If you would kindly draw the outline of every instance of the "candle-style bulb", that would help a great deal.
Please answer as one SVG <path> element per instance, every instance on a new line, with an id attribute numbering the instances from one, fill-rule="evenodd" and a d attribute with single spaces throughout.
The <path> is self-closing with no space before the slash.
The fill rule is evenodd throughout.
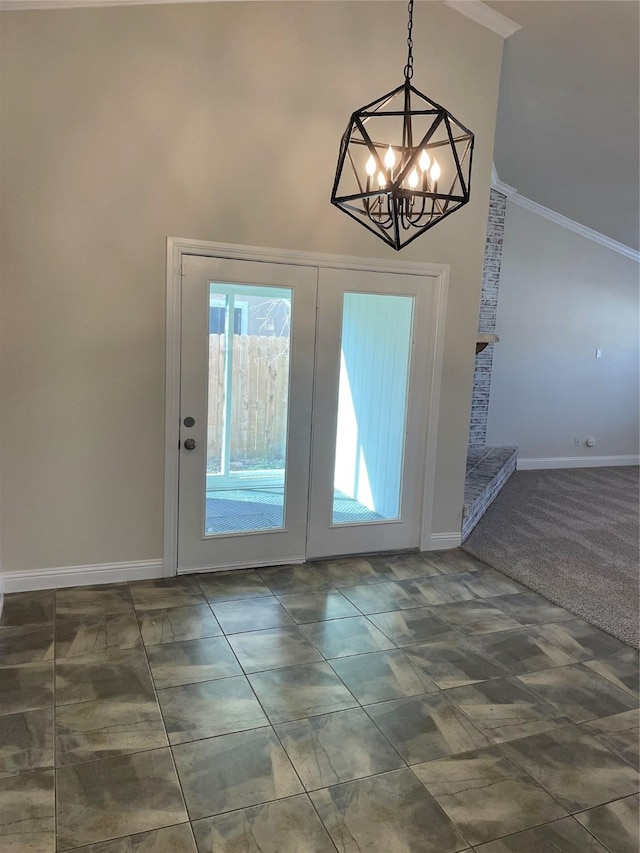
<path id="1" fill-rule="evenodd" d="M 391 146 L 389 146 L 384 158 L 384 164 L 388 170 L 392 169 L 396 162 L 396 156 Z"/>
<path id="2" fill-rule="evenodd" d="M 386 180 L 385 176 L 382 171 L 380 171 L 377 178 L 380 189 L 386 186 Z"/>
<path id="3" fill-rule="evenodd" d="M 415 190 L 418 185 L 419 181 L 419 177 L 416 169 L 414 168 L 410 174 L 408 180 L 409 186 L 411 190 Z"/>
<path id="4" fill-rule="evenodd" d="M 440 177 L 441 173 L 441 169 L 439 165 L 435 159 L 434 160 L 429 173 L 432 181 L 437 181 Z"/>
<path id="5" fill-rule="evenodd" d="M 368 160 L 365 167 L 367 175 L 371 177 L 375 174 L 376 168 L 376 163 L 372 154 Z"/>
<path id="6" fill-rule="evenodd" d="M 424 148 L 419 159 L 419 165 L 420 169 L 424 172 L 428 170 L 430 165 L 430 157 Z"/>

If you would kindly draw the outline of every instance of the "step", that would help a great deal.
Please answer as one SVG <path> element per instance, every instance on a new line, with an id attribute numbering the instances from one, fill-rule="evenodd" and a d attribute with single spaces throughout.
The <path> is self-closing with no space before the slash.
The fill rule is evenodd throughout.
<path id="1" fill-rule="evenodd" d="M 463 520 L 462 529 L 462 542 L 466 539 L 498 494 L 516 468 L 518 451 L 517 447 L 474 447 L 468 449 L 466 474 L 465 479 Z"/>

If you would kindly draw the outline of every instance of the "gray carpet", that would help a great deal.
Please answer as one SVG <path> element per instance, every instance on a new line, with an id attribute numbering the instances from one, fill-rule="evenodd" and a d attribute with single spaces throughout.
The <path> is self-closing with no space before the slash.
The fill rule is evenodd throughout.
<path id="1" fill-rule="evenodd" d="M 635 467 L 516 471 L 462 546 L 465 550 L 579 616 L 631 645 L 639 647 L 639 565 L 639 469 Z"/>

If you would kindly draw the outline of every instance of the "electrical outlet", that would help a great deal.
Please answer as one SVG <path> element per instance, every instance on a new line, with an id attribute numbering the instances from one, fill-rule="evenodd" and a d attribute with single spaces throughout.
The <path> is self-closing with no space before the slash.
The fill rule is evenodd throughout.
<path id="1" fill-rule="evenodd" d="M 579 445 L 580 447 L 580 437 L 576 436 L 574 439 L 574 446 L 578 447 Z"/>

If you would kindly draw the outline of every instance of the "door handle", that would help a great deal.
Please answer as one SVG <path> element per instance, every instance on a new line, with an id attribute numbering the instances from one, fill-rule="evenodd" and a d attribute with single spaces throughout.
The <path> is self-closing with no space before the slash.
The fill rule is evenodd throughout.
<path id="1" fill-rule="evenodd" d="M 185 440 L 183 444 L 185 449 L 190 451 L 195 449 L 196 447 L 196 443 L 194 439 L 193 438 L 189 438 Z"/>

